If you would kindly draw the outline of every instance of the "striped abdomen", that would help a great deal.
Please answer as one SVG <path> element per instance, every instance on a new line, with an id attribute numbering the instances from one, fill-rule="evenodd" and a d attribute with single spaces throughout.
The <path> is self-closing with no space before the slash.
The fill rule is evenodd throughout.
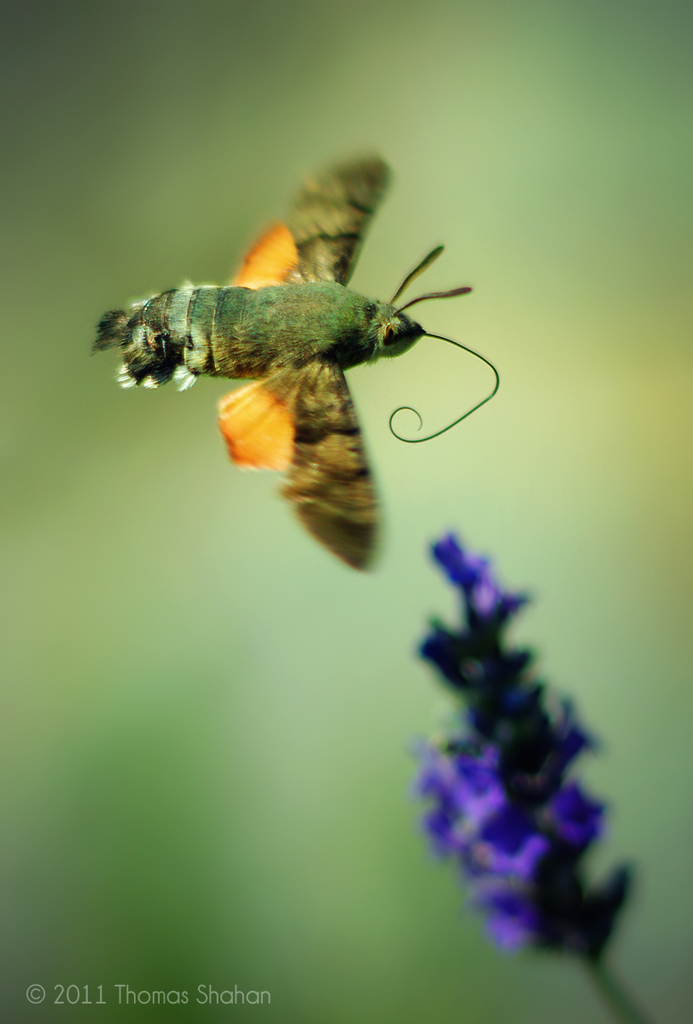
<path id="1" fill-rule="evenodd" d="M 126 387 L 141 383 L 151 387 L 166 383 L 174 374 L 183 386 L 189 385 L 199 373 L 244 378 L 263 376 L 272 362 L 272 353 L 262 346 L 235 346 L 234 358 L 229 359 L 229 341 L 236 338 L 235 326 L 241 324 L 249 290 L 235 287 L 191 286 L 162 293 L 137 306 L 131 312 L 117 311 L 105 314 L 98 326 L 96 350 L 120 345 L 125 362 L 119 379 Z"/>

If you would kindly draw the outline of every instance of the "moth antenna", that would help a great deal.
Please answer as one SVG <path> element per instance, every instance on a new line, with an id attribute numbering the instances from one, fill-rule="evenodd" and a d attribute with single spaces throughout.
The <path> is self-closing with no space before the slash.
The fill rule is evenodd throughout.
<path id="1" fill-rule="evenodd" d="M 441 255 L 444 250 L 444 246 L 440 245 L 430 252 L 421 262 L 404 280 L 390 301 L 389 305 L 394 305 L 395 302 L 413 280 L 421 274 L 425 270 Z"/>
<path id="2" fill-rule="evenodd" d="M 438 437 L 457 425 L 493 398 L 499 389 L 500 383 L 499 373 L 493 363 L 474 350 L 452 339 L 442 336 L 430 334 L 426 332 L 425 336 L 445 341 L 473 355 L 487 365 L 493 372 L 495 379 L 495 385 L 491 392 L 482 400 L 451 423 L 432 434 L 425 437 L 407 438 L 400 435 L 393 429 L 393 420 L 398 413 L 404 411 L 411 411 L 416 415 L 419 421 L 418 431 L 424 425 L 421 415 L 414 408 L 407 406 L 398 407 L 389 417 L 389 427 L 393 435 L 398 439 L 406 443 L 418 443 Z"/>
<path id="3" fill-rule="evenodd" d="M 399 313 L 419 302 L 432 299 L 452 297 L 470 293 L 472 289 L 469 285 L 457 288 L 439 292 L 426 293 L 410 301 L 395 311 Z"/>

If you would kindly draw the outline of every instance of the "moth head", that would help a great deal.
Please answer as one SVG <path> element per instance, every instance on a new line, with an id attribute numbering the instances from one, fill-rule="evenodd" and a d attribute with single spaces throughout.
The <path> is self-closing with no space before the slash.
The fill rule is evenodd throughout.
<path id="1" fill-rule="evenodd" d="M 374 322 L 376 347 L 375 352 L 376 358 L 397 356 L 403 353 L 413 346 L 424 334 L 424 330 L 420 325 L 404 314 L 396 310 L 393 306 L 387 305 L 379 310 Z"/>
<path id="2" fill-rule="evenodd" d="M 127 388 L 142 384 L 146 387 L 156 387 L 170 380 L 181 366 L 183 360 L 181 343 L 173 341 L 168 331 L 161 329 L 156 322 L 156 316 L 147 315 L 148 303 L 138 305 L 130 312 L 119 310 L 106 312 L 97 326 L 97 337 L 93 347 L 94 352 L 110 348 L 121 348 L 123 363 L 118 376 L 120 384 Z"/>
<path id="3" fill-rule="evenodd" d="M 439 257 L 444 250 L 444 246 L 438 246 L 427 255 L 406 277 L 395 293 L 389 305 L 382 308 L 386 315 L 382 317 L 382 324 L 378 355 L 397 355 L 405 351 L 416 341 L 426 333 L 421 326 L 404 314 L 404 310 L 419 302 L 435 298 L 446 298 L 469 293 L 472 288 L 465 286 L 441 292 L 427 293 L 411 300 L 398 308 L 394 304 L 408 286 Z"/>

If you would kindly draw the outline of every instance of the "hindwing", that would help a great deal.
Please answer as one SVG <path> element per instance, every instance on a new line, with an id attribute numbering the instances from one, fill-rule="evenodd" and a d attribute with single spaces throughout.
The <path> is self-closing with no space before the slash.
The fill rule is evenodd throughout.
<path id="1" fill-rule="evenodd" d="M 328 362 L 316 361 L 303 370 L 294 405 L 295 434 L 293 458 L 286 483 L 281 490 L 282 495 L 293 503 L 297 516 L 312 535 L 346 563 L 357 569 L 368 568 L 375 554 L 379 516 L 377 496 L 364 449 L 361 431 L 342 368 Z"/>

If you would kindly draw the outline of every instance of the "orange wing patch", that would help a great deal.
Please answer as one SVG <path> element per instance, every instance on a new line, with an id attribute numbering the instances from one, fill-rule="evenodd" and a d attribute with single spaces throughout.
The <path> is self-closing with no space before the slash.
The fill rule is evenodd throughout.
<path id="1" fill-rule="evenodd" d="M 298 265 L 298 252 L 292 235 L 284 224 L 278 223 L 267 230 L 247 254 L 244 262 L 232 283 L 238 286 L 255 289 L 271 285 L 282 284 L 291 270 Z"/>
<path id="2" fill-rule="evenodd" d="M 230 458 L 241 468 L 288 470 L 293 455 L 295 430 L 294 419 L 286 404 L 266 388 L 262 383 L 254 382 L 226 396 L 219 404 L 219 426 L 228 448 Z"/>

